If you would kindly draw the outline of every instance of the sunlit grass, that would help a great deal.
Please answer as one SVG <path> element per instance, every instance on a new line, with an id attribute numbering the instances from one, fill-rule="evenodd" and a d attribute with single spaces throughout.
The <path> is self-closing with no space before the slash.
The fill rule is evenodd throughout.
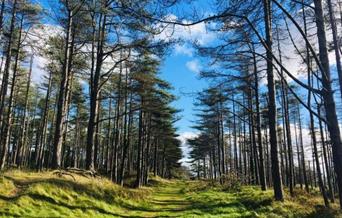
<path id="1" fill-rule="evenodd" d="M 35 173 L 18 171 L 10 171 L 0 176 L 0 215 L 4 217 L 18 216 L 25 217 L 342 217 L 336 209 L 324 209 L 322 200 L 319 194 L 308 194 L 298 189 L 294 199 L 287 195 L 285 202 L 274 202 L 271 189 L 263 193 L 258 187 L 241 187 L 240 191 L 231 192 L 223 191 L 219 185 L 201 181 L 183 181 L 175 180 L 171 181 L 154 177 L 149 187 L 138 189 L 124 188 L 114 184 L 110 180 L 103 178 L 89 178 L 73 174 L 60 177 L 50 172 Z M 337 208 L 337 204 L 332 207 Z"/>

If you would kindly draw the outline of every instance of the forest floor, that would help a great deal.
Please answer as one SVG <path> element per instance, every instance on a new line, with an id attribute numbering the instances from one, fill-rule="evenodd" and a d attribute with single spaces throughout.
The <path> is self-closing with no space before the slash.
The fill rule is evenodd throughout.
<path id="1" fill-rule="evenodd" d="M 51 172 L 36 173 L 32 172 L 12 171 L 0 174 L 0 217 L 116 217 L 328 217 L 342 217 L 341 213 L 336 209 L 338 205 L 333 205 L 333 209 L 325 209 L 322 205 L 322 201 L 318 193 L 306 194 L 301 190 L 296 190 L 296 198 L 290 198 L 287 194 L 285 202 L 275 202 L 272 197 L 272 191 L 261 192 L 258 187 L 243 187 L 239 190 L 231 191 L 225 191 L 220 187 L 204 181 L 197 181 L 165 180 L 158 178 L 153 178 L 149 186 L 139 189 L 123 188 L 106 179 L 100 178 L 89 178 L 75 174 L 65 175 L 57 175 Z"/>

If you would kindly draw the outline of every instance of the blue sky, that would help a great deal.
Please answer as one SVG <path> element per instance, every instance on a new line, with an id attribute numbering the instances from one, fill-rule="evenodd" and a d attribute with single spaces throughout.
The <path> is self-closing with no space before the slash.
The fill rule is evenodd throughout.
<path id="1" fill-rule="evenodd" d="M 172 104 L 178 109 L 182 109 L 182 112 L 179 114 L 182 116 L 181 120 L 177 122 L 177 126 L 179 129 L 179 133 L 188 132 L 192 131 L 191 126 L 194 119 L 193 112 L 194 93 L 199 91 L 206 86 L 206 82 L 198 79 L 198 73 L 193 71 L 191 67 L 191 63 L 196 64 L 196 59 L 185 54 L 181 54 L 173 51 L 171 55 L 167 57 L 161 68 L 161 77 L 171 83 L 174 88 L 173 93 L 179 98 Z"/>
<path id="2" fill-rule="evenodd" d="M 198 72 L 195 72 L 197 68 L 193 69 L 195 65 L 200 63 L 197 58 L 189 53 L 180 53 L 175 49 L 173 49 L 173 52 L 167 57 L 162 65 L 161 70 L 161 77 L 171 83 L 174 89 L 173 92 L 178 98 L 173 104 L 174 107 L 182 110 L 180 113 L 181 118 L 176 124 L 178 131 L 179 137 L 182 142 L 183 157 L 182 164 L 189 165 L 185 162 L 189 161 L 188 157 L 189 147 L 185 144 L 185 140 L 190 137 L 194 137 L 194 131 L 191 127 L 195 118 L 193 109 L 194 109 L 193 102 L 194 104 L 194 94 L 199 91 L 206 87 L 206 81 L 198 79 Z M 194 63 L 192 65 L 188 63 Z"/>
<path id="3" fill-rule="evenodd" d="M 193 109 L 195 109 L 193 105 L 195 98 L 195 94 L 205 88 L 207 85 L 206 81 L 199 79 L 199 71 L 205 67 L 206 58 L 201 58 L 196 56 L 196 52 L 192 47 L 191 43 L 195 41 L 202 45 L 212 42 L 215 38 L 214 34 L 208 31 L 204 23 L 188 28 L 178 26 L 169 31 L 174 34 L 166 34 L 161 37 L 162 38 L 172 35 L 171 37 L 175 39 L 180 39 L 185 42 L 181 44 L 176 44 L 172 46 L 171 53 L 166 57 L 161 67 L 161 77 L 171 83 L 174 88 L 173 92 L 178 98 L 173 104 L 177 109 L 181 109 L 181 120 L 177 122 L 178 132 L 180 134 L 192 132 L 194 131 L 191 127 L 195 118 Z M 196 16 L 200 17 L 209 14 L 212 9 L 213 2 L 209 0 L 198 0 L 196 1 L 182 1 L 170 10 L 170 15 L 183 19 L 183 21 L 187 21 L 189 17 L 193 18 L 193 12 L 196 11 Z"/>

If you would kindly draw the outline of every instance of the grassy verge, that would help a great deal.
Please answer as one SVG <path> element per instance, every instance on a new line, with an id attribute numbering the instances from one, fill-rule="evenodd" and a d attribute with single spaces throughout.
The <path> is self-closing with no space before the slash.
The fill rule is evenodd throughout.
<path id="1" fill-rule="evenodd" d="M 286 197 L 284 202 L 277 202 L 273 200 L 273 194 L 272 189 L 264 192 L 258 187 L 249 186 L 247 187 L 241 187 L 241 190 L 233 192 L 223 192 L 221 187 L 213 185 L 208 186 L 208 183 L 202 182 L 194 182 L 192 185 L 191 183 L 182 191 L 187 194 L 193 208 L 192 213 L 200 216 L 208 214 L 212 216 L 223 217 L 327 217 L 342 217 L 342 215 L 338 209 L 338 205 L 334 204 L 330 210 L 323 207 L 323 202 L 318 192 L 316 193 L 308 194 L 301 190 L 296 190 L 296 197 L 291 198 L 286 191 Z"/>
<path id="2" fill-rule="evenodd" d="M 0 217 L 14 217 L 18 216 L 25 217 L 329 217 L 342 217 L 337 209 L 337 205 L 333 205 L 333 209 L 326 209 L 322 206 L 323 202 L 318 194 L 307 194 L 297 189 L 296 198 L 287 197 L 285 202 L 274 202 L 272 196 L 272 191 L 261 192 L 258 187 L 242 187 L 240 191 L 232 192 L 223 191 L 220 187 L 201 181 L 171 181 L 155 178 L 151 181 L 151 186 L 137 190 L 121 187 L 104 178 L 88 178 L 74 174 L 70 175 L 58 176 L 50 172 L 37 173 L 17 171 L 5 172 L 0 177 Z"/>
<path id="3" fill-rule="evenodd" d="M 106 179 L 91 179 L 78 175 L 58 177 L 51 172 L 39 173 L 35 173 L 16 171 L 6 173 L 0 177 L 0 215 L 5 216 L 48 217 L 87 217 L 120 216 L 128 211 L 121 205 L 129 204 L 133 205 L 140 204 L 153 190 L 146 188 L 136 190 L 123 188 Z"/>

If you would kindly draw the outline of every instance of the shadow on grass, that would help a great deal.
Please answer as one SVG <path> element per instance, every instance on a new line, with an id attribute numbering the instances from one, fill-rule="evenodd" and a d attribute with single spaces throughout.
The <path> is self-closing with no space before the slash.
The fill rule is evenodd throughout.
<path id="1" fill-rule="evenodd" d="M 237 202 L 231 202 L 227 203 L 223 202 L 216 203 L 200 202 L 189 202 L 185 201 L 183 202 L 179 201 L 175 202 L 171 202 L 167 201 L 168 202 L 160 201 L 159 202 L 153 201 L 153 207 L 148 207 L 129 205 L 130 204 L 120 205 L 127 209 L 133 211 L 138 211 L 145 212 L 154 213 L 158 214 L 151 217 L 176 217 L 179 215 L 185 216 L 188 215 L 193 215 L 193 214 L 205 216 L 212 215 L 221 215 L 230 213 L 231 211 L 238 212 L 243 212 L 247 210 L 241 203 Z M 220 210 L 218 210 L 224 208 L 227 212 Z M 162 207 L 157 207 L 160 205 Z"/>
<path id="2" fill-rule="evenodd" d="M 62 207 L 72 210 L 79 209 L 83 211 L 88 210 L 93 210 L 105 215 L 120 217 L 144 217 L 142 216 L 129 216 L 122 214 L 113 213 L 112 211 L 108 211 L 100 207 L 92 206 L 86 206 L 74 205 L 66 203 L 60 200 L 57 200 L 52 197 L 36 193 L 30 193 L 25 190 L 31 185 L 42 183 L 43 184 L 49 183 L 59 188 L 65 189 L 69 189 L 76 192 L 80 194 L 84 194 L 97 200 L 102 201 L 108 204 L 115 204 L 120 205 L 121 201 L 114 198 L 117 193 L 112 190 L 101 190 L 105 192 L 100 194 L 95 192 L 92 188 L 90 188 L 86 185 L 81 184 L 68 180 L 61 179 L 55 178 L 43 178 L 45 179 L 36 178 L 25 180 L 17 179 L 9 176 L 5 176 L 5 178 L 13 182 L 17 189 L 17 193 L 12 196 L 8 196 L 0 195 L 0 200 L 11 202 L 15 202 L 22 197 L 26 196 L 30 198 L 34 201 L 40 201 L 48 203 Z M 22 217 L 18 215 L 0 211 L 0 216 Z M 27 217 L 27 215 L 24 216 Z"/>
<path id="3" fill-rule="evenodd" d="M 84 194 L 90 197 L 92 197 L 96 199 L 100 199 L 108 204 L 115 203 L 115 199 L 113 197 L 116 193 L 112 190 L 108 189 L 105 189 L 101 190 L 101 193 L 97 193 L 92 187 L 87 184 L 81 184 L 74 181 L 56 178 L 41 178 L 43 179 L 38 178 L 26 179 L 27 180 L 18 179 L 11 177 L 7 176 L 3 176 L 7 179 L 12 181 L 17 188 L 19 188 L 19 194 L 25 191 L 28 186 L 41 183 L 49 184 L 53 185 L 59 188 L 67 189 L 80 193 Z"/>
<path id="4" fill-rule="evenodd" d="M 202 196 L 198 199 L 186 198 L 186 188 L 175 185 L 173 185 L 166 190 L 157 191 L 154 199 L 153 199 L 146 205 L 138 205 L 132 204 L 128 202 L 123 202 L 119 205 L 131 211 L 154 213 L 165 216 L 188 215 L 192 214 L 203 215 L 214 215 L 234 213 L 244 213 L 248 211 L 256 211 L 264 207 L 272 204 L 272 198 L 250 199 L 240 196 L 236 199 L 232 201 L 227 202 L 219 201 Z M 203 192 L 197 190 L 199 192 Z"/>
<path id="5" fill-rule="evenodd" d="M 71 210 L 79 209 L 83 211 L 88 210 L 93 210 L 98 212 L 102 214 L 116 216 L 120 216 L 124 217 L 124 216 L 120 214 L 116 214 L 112 212 L 106 210 L 102 208 L 93 206 L 84 206 L 70 205 L 61 201 L 58 201 L 51 197 L 39 194 L 30 193 L 24 194 L 25 193 L 21 194 L 11 197 L 1 196 L 0 194 L 0 199 L 6 201 L 15 201 L 24 196 L 28 196 L 29 197 L 35 201 L 41 201 L 49 203 L 55 205 L 67 208 Z M 15 216 L 15 214 L 10 215 L 13 216 Z"/>
<path id="6" fill-rule="evenodd" d="M 245 206 L 247 208 L 251 210 L 257 210 L 264 207 L 269 206 L 271 205 L 273 200 L 270 198 L 262 199 L 258 200 L 252 199 L 242 198 L 244 199 L 239 199 L 239 202 Z"/>
<path id="7" fill-rule="evenodd" d="M 71 210 L 80 210 L 84 211 L 89 210 L 96 211 L 104 216 L 105 215 L 117 217 L 146 217 L 146 212 L 151 217 L 177 217 L 177 215 L 216 215 L 233 213 L 256 212 L 260 211 L 265 207 L 272 206 L 273 199 L 268 197 L 261 197 L 257 198 L 242 195 L 229 202 L 219 201 L 202 196 L 199 199 L 187 198 L 183 188 L 173 185 L 165 190 L 161 189 L 160 192 L 156 192 L 155 198 L 153 198 L 145 204 L 138 204 L 128 201 L 124 201 L 119 198 L 115 198 L 118 194 L 115 189 L 106 188 L 98 190 L 86 184 L 80 184 L 74 181 L 56 178 L 41 178 L 19 179 L 7 176 L 5 178 L 12 181 L 18 190 L 14 196 L 4 196 L 0 195 L 0 199 L 9 202 L 14 202 L 25 195 L 35 201 L 41 201 Z M 28 186 L 40 183 L 44 184 L 48 183 L 62 189 L 69 189 L 76 192 L 93 198 L 97 200 L 108 204 L 115 205 L 127 210 L 127 214 L 120 214 L 111 210 L 92 205 L 78 205 L 62 200 L 58 200 L 52 197 L 37 193 L 31 193 L 27 191 Z M 309 218 L 324 217 L 328 218 L 337 216 L 338 212 L 324 208 L 316 205 L 315 212 L 307 216 Z M 3 211 L 0 215 L 8 217 L 19 217 L 14 213 L 12 214 L 8 211 Z M 133 216 L 129 213 L 138 214 Z"/>
<path id="8" fill-rule="evenodd" d="M 315 211 L 307 216 L 305 217 L 308 218 L 323 218 L 321 217 L 328 218 L 333 218 L 342 217 L 341 213 L 339 211 L 330 209 L 320 205 L 316 205 L 318 206 L 315 206 Z"/>

